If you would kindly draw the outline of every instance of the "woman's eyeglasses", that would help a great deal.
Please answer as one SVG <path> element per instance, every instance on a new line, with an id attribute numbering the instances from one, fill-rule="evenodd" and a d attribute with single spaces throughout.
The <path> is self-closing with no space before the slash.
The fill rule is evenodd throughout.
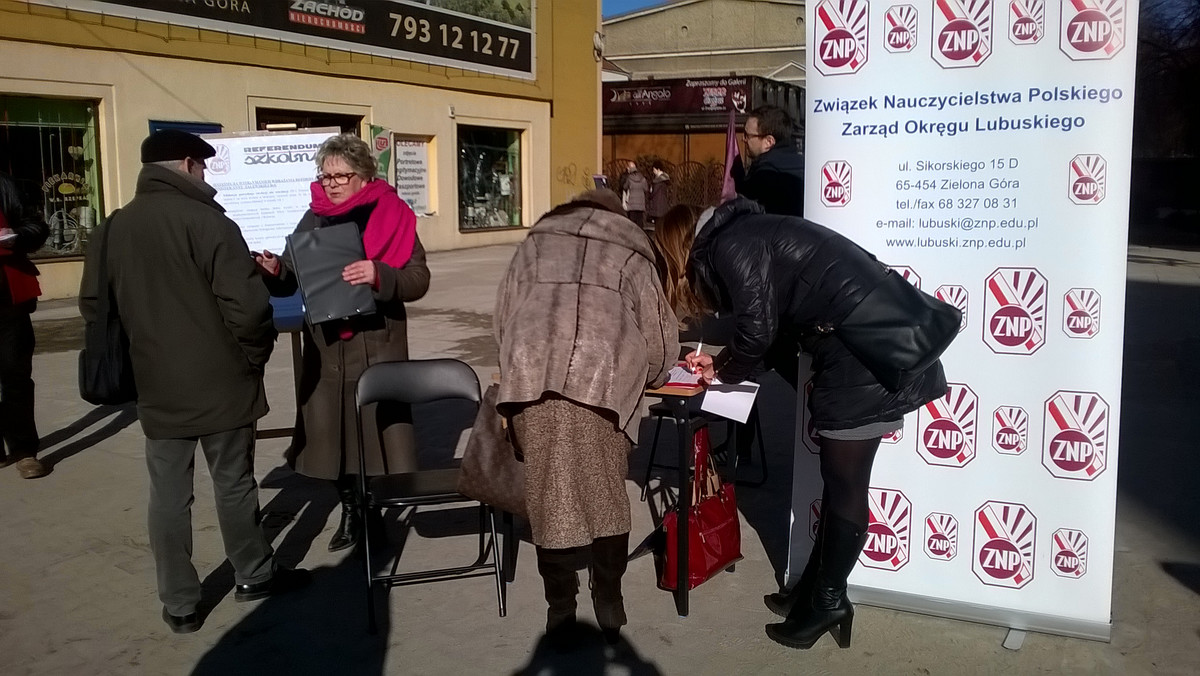
<path id="1" fill-rule="evenodd" d="M 320 184 L 325 187 L 332 186 L 346 186 L 357 173 L 352 172 L 350 173 L 324 174 L 318 174 L 317 179 Z"/>

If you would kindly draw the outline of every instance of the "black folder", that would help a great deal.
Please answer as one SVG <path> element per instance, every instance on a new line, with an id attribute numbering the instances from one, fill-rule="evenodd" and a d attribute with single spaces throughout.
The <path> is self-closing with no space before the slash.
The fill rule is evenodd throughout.
<path id="1" fill-rule="evenodd" d="M 342 271 L 348 264 L 366 259 L 359 227 L 353 222 L 293 233 L 287 237 L 293 266 L 304 302 L 306 320 L 312 325 L 353 317 L 373 314 L 377 310 L 370 285 L 352 285 L 342 279 Z"/>

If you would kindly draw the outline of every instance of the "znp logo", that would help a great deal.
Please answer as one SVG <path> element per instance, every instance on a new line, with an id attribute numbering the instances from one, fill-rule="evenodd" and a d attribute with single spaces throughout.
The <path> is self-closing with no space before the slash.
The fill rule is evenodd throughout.
<path id="1" fill-rule="evenodd" d="M 1035 44 L 1042 39 L 1045 29 L 1045 0 L 1010 0 L 1009 7 L 1009 40 L 1017 45 L 1028 45 Z"/>
<path id="2" fill-rule="evenodd" d="M 974 516 L 975 525 L 972 564 L 972 571 L 981 582 L 986 585 L 1018 589 L 1026 585 L 1034 576 L 1034 552 L 1036 536 L 1036 517 L 1025 505 L 990 500 L 976 510 Z"/>
<path id="3" fill-rule="evenodd" d="M 232 169 L 231 154 L 228 146 L 223 144 L 212 144 L 216 154 L 215 156 L 206 160 L 206 171 L 214 175 L 225 175 Z"/>
<path id="4" fill-rule="evenodd" d="M 919 454 L 928 464 L 962 468 L 976 456 L 977 396 L 966 384 L 948 383 L 947 395 L 926 404 L 919 410 L 918 419 L 919 440 L 917 448 Z"/>
<path id="5" fill-rule="evenodd" d="M 827 207 L 844 207 L 849 203 L 852 193 L 852 167 L 847 161 L 836 160 L 825 163 L 821 172 L 821 202 Z"/>
<path id="6" fill-rule="evenodd" d="M 933 11 L 932 28 L 933 37 L 932 52 L 933 59 L 944 68 L 976 67 L 983 63 L 992 52 L 993 28 L 993 0 L 937 0 Z"/>
<path id="7" fill-rule="evenodd" d="M 1105 198 L 1106 188 L 1106 160 L 1099 155 L 1091 154 L 1082 154 L 1074 157 L 1070 164 L 1070 198 L 1073 203 L 1081 205 L 1092 205 L 1100 203 Z"/>
<path id="8" fill-rule="evenodd" d="M 1045 342 L 1046 326 L 1047 280 L 1038 270 L 1031 268 L 999 268 L 987 278 L 985 286 L 985 318 L 983 339 L 986 345 L 996 353 L 1003 354 L 1030 355 L 1037 351 Z"/>
<path id="9" fill-rule="evenodd" d="M 855 73 L 866 63 L 868 55 L 868 31 L 869 3 L 865 0 L 844 0 L 837 2 L 830 0 L 822 0 L 816 7 L 817 20 L 814 37 L 818 49 L 815 65 L 819 72 L 826 76 Z"/>
<path id="10" fill-rule="evenodd" d="M 1029 418 L 1027 413 L 1023 408 L 1014 406 L 1000 406 L 993 412 L 993 436 L 992 443 L 995 450 L 1000 454 L 1013 455 L 1020 455 L 1028 448 L 1028 432 Z"/>
<path id="11" fill-rule="evenodd" d="M 1110 59 L 1124 47 L 1126 30 L 1125 19 L 1126 0 L 1062 0 L 1060 6 L 1060 48 L 1071 60 L 1095 60 Z"/>
<path id="12" fill-rule="evenodd" d="M 921 277 L 912 267 L 900 265 L 888 266 L 890 270 L 898 274 L 916 288 L 921 289 Z"/>
<path id="13" fill-rule="evenodd" d="M 891 489 L 870 488 L 869 493 L 869 522 L 865 544 L 859 560 L 862 565 L 867 567 L 892 571 L 899 570 L 909 561 L 912 504 L 902 492 Z"/>
<path id="14" fill-rule="evenodd" d="M 1109 406 L 1098 394 L 1089 392 L 1058 391 L 1046 402 L 1044 419 L 1042 464 L 1057 478 L 1091 481 L 1100 475 L 1106 467 Z"/>
<path id="15" fill-rule="evenodd" d="M 1101 298 L 1099 293 L 1093 289 L 1085 288 L 1076 288 L 1068 290 L 1064 297 L 1064 310 L 1063 331 L 1069 338 L 1088 339 L 1095 337 L 1100 329 L 1100 306 Z"/>
<path id="16" fill-rule="evenodd" d="M 925 523 L 925 534 L 924 551 L 930 559 L 949 561 L 957 555 L 958 539 L 958 520 L 950 514 L 933 512 L 926 516 Z"/>
<path id="17" fill-rule="evenodd" d="M 809 518 L 809 536 L 815 541 L 820 527 L 820 523 L 823 501 L 818 498 L 811 502 L 808 510 Z"/>
<path id="18" fill-rule="evenodd" d="M 935 297 L 959 309 L 961 313 L 961 319 L 959 332 L 961 332 L 967 327 L 968 315 L 969 295 L 967 291 L 964 287 L 956 285 L 944 285 L 938 287 L 935 291 Z"/>
<path id="19" fill-rule="evenodd" d="M 885 49 L 893 53 L 903 53 L 912 51 L 917 44 L 918 28 L 918 10 L 911 5 L 892 5 L 885 14 L 885 19 L 883 24 Z"/>
<path id="20" fill-rule="evenodd" d="M 1052 571 L 1058 576 L 1077 579 L 1081 577 L 1086 573 L 1088 552 L 1088 538 L 1082 531 L 1064 528 L 1056 531 L 1052 537 Z"/>

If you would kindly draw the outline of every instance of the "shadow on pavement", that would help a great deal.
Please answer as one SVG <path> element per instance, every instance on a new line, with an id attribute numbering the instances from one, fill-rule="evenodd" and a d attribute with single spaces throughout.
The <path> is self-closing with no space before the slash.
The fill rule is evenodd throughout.
<path id="1" fill-rule="evenodd" d="M 550 639 L 544 635 L 540 638 L 528 663 L 514 672 L 512 676 L 605 676 L 610 666 L 622 668 L 611 672 L 640 676 L 659 676 L 663 673 L 655 664 L 643 659 L 623 635 L 617 644 L 612 646 L 607 645 L 599 628 L 587 623 L 580 623 L 573 649 L 565 651 L 553 645 Z"/>
<path id="2" fill-rule="evenodd" d="M 1194 594 L 1200 594 L 1200 564 L 1173 562 L 1163 562 L 1161 565 L 1164 571 L 1191 590 Z"/>
<path id="3" fill-rule="evenodd" d="M 1127 284 L 1125 341 L 1118 483 L 1119 493 L 1144 505 L 1158 518 L 1195 541 L 1200 541 L 1200 521 L 1194 516 L 1200 507 L 1200 494 L 1195 489 L 1195 477 L 1200 476 L 1200 455 L 1196 451 L 1196 439 L 1200 437 L 1200 416 L 1196 415 L 1195 383 L 1200 379 L 1200 287 L 1132 281 Z"/>
<path id="4" fill-rule="evenodd" d="M 198 675 L 220 675 L 241 673 L 332 674 L 382 674 L 391 625 L 385 611 L 379 614 L 379 634 L 368 635 L 362 558 L 349 553 L 337 566 L 314 569 L 312 584 L 303 590 L 263 600 L 249 615 L 228 631 L 198 663 L 192 673 Z M 264 507 L 263 529 L 272 544 L 287 525 L 295 522 L 282 541 L 276 545 L 276 558 L 283 566 L 292 567 L 304 559 L 332 512 L 340 506 L 330 482 L 303 477 L 282 466 L 271 471 L 261 484 L 267 488 L 280 488 L 280 492 Z M 234 584 L 233 572 L 227 561 L 204 580 L 200 613 L 203 618 L 229 594 Z"/>
<path id="5" fill-rule="evenodd" d="M 50 468 L 63 461 L 113 436 L 137 420 L 136 406 L 133 402 L 119 406 L 98 406 L 79 419 L 63 428 L 44 436 L 40 441 L 40 447 L 43 451 L 71 438 L 106 418 L 113 417 L 101 427 L 88 435 L 41 457 L 42 462 Z"/>

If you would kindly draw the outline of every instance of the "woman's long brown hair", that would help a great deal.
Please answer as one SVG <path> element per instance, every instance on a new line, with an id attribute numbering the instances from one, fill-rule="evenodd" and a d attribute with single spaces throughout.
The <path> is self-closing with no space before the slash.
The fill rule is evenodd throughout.
<path id="1" fill-rule="evenodd" d="M 680 204 L 671 208 L 655 228 L 653 236 L 653 242 L 659 254 L 659 272 L 666 298 L 682 324 L 691 319 L 698 319 L 705 313 L 706 308 L 700 297 L 692 290 L 687 278 L 687 265 L 695 234 L 695 227 L 701 212 L 697 206 Z"/>

